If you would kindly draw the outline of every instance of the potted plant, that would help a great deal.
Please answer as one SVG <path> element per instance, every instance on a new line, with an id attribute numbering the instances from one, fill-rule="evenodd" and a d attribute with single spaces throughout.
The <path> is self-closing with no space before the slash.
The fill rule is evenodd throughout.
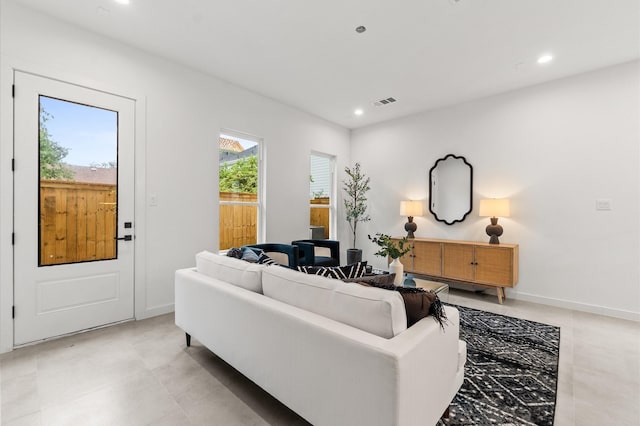
<path id="1" fill-rule="evenodd" d="M 394 281 L 394 285 L 401 285 L 403 278 L 403 266 L 399 259 L 401 257 L 410 251 L 412 247 L 407 237 L 406 236 L 396 242 L 388 235 L 381 233 L 377 233 L 374 238 L 368 235 L 369 240 L 376 244 L 381 248 L 375 253 L 376 256 L 389 257 L 393 259 L 389 266 L 389 272 L 397 274 Z"/>
<path id="2" fill-rule="evenodd" d="M 357 162 L 353 168 L 345 167 L 345 172 L 348 177 L 343 183 L 343 189 L 346 194 L 344 201 L 346 219 L 350 226 L 353 236 L 353 247 L 347 250 L 347 263 L 351 264 L 362 260 L 362 250 L 356 248 L 357 227 L 358 223 L 372 220 L 367 213 L 367 199 L 366 194 L 370 189 L 369 185 L 370 179 L 363 174 L 360 169 L 360 164 Z"/>

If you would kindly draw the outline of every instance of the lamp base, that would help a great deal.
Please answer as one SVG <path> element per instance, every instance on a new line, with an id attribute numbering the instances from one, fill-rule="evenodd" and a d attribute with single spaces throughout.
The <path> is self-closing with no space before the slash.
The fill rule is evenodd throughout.
<path id="1" fill-rule="evenodd" d="M 490 237 L 489 244 L 499 244 L 499 236 L 503 235 L 503 230 L 502 226 L 498 224 L 498 219 L 499 218 L 495 217 L 490 218 L 491 224 L 486 227 L 486 232 Z"/>
<path id="2" fill-rule="evenodd" d="M 409 215 L 408 220 L 408 221 L 404 226 L 405 231 L 407 231 L 407 238 L 411 239 L 415 238 L 414 232 L 417 230 L 417 224 L 413 221 L 413 217 Z"/>

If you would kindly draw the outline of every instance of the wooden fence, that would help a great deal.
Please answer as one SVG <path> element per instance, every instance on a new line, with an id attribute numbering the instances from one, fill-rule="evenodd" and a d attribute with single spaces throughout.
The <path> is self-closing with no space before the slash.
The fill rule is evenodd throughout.
<path id="1" fill-rule="evenodd" d="M 315 226 L 324 226 L 324 238 L 328 240 L 330 232 L 329 225 L 329 218 L 330 208 L 318 208 L 310 207 L 310 225 Z M 329 205 L 329 197 L 324 197 L 322 198 L 317 198 L 310 200 L 310 204 L 314 205 Z"/>
<path id="2" fill-rule="evenodd" d="M 220 250 L 225 250 L 234 247 L 240 247 L 247 244 L 255 244 L 257 241 L 257 206 L 252 206 L 233 204 L 220 204 L 220 210 L 219 225 Z M 310 210 L 310 225 L 323 226 L 325 238 L 329 237 L 329 208 L 312 208 Z M 219 201 L 257 202 L 257 195 L 248 193 L 238 193 L 220 192 Z M 329 204 L 329 198 L 320 198 L 311 200 L 311 204 Z"/>
<path id="3" fill-rule="evenodd" d="M 116 184 L 93 184 L 69 181 L 41 180 L 40 185 L 40 265 L 49 265 L 116 258 L 116 221 L 117 204 Z"/>
<path id="4" fill-rule="evenodd" d="M 40 265 L 50 265 L 116 258 L 116 225 L 117 202 L 116 185 L 108 184 L 93 184 L 69 181 L 42 180 L 40 186 Z M 257 240 L 257 206 L 221 204 L 219 222 L 220 250 L 247 244 L 255 244 Z M 310 225 L 323 226 L 325 239 L 329 237 L 329 209 L 310 207 Z M 256 202 L 257 198 L 256 194 L 220 192 L 220 201 Z M 311 199 L 311 204 L 329 205 L 329 198 Z"/>
<path id="5" fill-rule="evenodd" d="M 234 247 L 240 247 L 247 244 L 255 244 L 257 241 L 257 206 L 249 205 L 227 204 L 221 204 L 219 214 L 219 226 L 220 250 L 225 250 Z M 245 193 L 220 192 L 219 201 L 251 202 L 257 202 L 257 194 Z"/>

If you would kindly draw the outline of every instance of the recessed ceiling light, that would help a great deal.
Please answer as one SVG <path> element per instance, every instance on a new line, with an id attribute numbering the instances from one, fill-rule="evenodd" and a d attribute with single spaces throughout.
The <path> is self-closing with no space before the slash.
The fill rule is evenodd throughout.
<path id="1" fill-rule="evenodd" d="M 540 56 L 537 61 L 538 64 L 545 64 L 550 62 L 553 60 L 553 56 L 548 54 L 546 54 L 541 56 Z"/>
<path id="2" fill-rule="evenodd" d="M 121 4 L 126 5 L 130 4 L 130 0 L 113 0 L 117 3 Z"/>
<path id="3" fill-rule="evenodd" d="M 355 115 L 359 116 L 363 115 L 364 111 L 361 109 L 356 109 L 354 112 Z"/>

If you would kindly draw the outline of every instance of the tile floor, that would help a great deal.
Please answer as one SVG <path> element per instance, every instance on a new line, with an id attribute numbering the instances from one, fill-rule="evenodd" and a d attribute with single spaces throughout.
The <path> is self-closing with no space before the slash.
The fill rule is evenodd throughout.
<path id="1" fill-rule="evenodd" d="M 194 340 L 191 348 L 186 349 L 183 332 L 173 324 L 173 314 L 122 324 L 22 348 L 0 356 L 0 415 L 3 425 L 308 425 L 305 421 L 264 392 Z M 452 303 L 560 326 L 561 343 L 556 425 L 640 426 L 640 323 L 621 320 L 508 299 L 504 305 L 497 305 L 495 296 L 452 289 L 448 300 Z"/>

